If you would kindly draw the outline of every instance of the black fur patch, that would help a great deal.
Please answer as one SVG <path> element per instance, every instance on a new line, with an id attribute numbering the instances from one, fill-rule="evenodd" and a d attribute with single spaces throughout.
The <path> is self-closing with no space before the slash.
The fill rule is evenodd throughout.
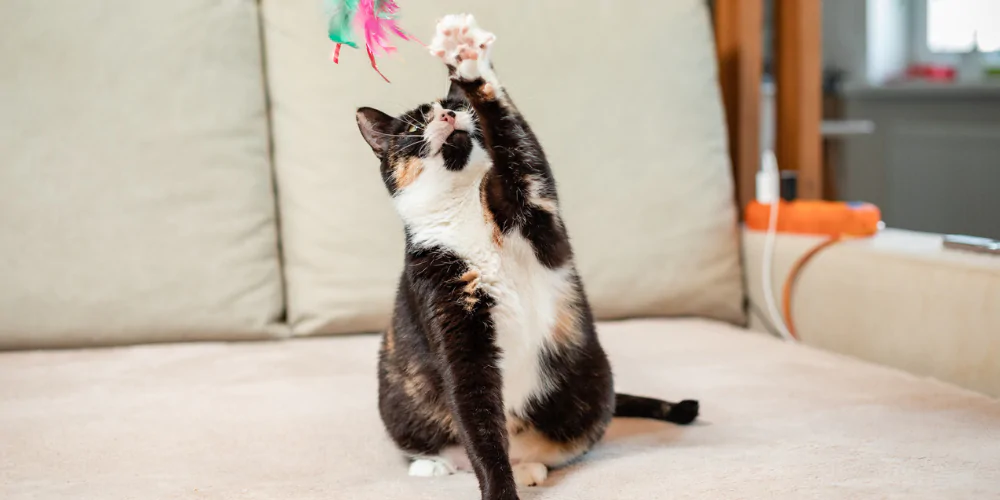
<path id="1" fill-rule="evenodd" d="M 694 400 L 685 400 L 675 403 L 666 402 L 661 400 L 617 393 L 615 403 L 615 416 L 636 418 L 655 419 L 681 424 L 689 424 L 695 420 L 699 412 L 699 402 Z"/>
<path id="2" fill-rule="evenodd" d="M 442 154 L 445 166 L 448 170 L 457 171 L 464 169 L 469 160 L 472 150 L 473 144 L 472 139 L 470 134 L 464 131 L 455 130 L 442 146 Z"/>

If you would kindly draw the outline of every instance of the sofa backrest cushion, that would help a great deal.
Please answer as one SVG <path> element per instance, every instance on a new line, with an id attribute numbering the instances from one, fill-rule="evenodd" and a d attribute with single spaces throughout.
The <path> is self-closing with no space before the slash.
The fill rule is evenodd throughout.
<path id="1" fill-rule="evenodd" d="M 424 0 L 402 3 L 402 24 L 426 42 L 431 36 L 436 19 L 448 13 L 469 12 L 498 37 L 494 52 L 497 72 L 539 136 L 555 172 L 562 206 L 584 283 L 598 317 L 698 315 L 741 323 L 743 295 L 731 179 L 709 15 L 704 0 L 646 1 L 638 11 L 606 0 L 583 0 L 568 8 L 565 2 Z M 387 84 L 369 67 L 364 50 L 343 49 L 339 66 L 327 61 L 332 45 L 326 38 L 320 3 L 313 0 L 263 0 L 267 74 L 272 105 L 275 161 L 281 210 L 290 324 L 296 334 L 341 333 L 376 330 L 386 326 L 403 257 L 403 233 L 378 174 L 378 163 L 357 130 L 354 117 L 357 106 L 373 106 L 394 114 L 442 96 L 448 84 L 445 69 L 418 44 L 401 44 L 399 56 L 378 61 L 392 84 Z"/>
<path id="2" fill-rule="evenodd" d="M 276 332 L 283 306 L 274 199 L 269 162 L 267 117 L 256 2 L 207 0 L 107 0 L 71 1 L 5 0 L 0 3 L 0 205 L 0 348 L 70 346 L 193 339 L 262 338 Z"/>

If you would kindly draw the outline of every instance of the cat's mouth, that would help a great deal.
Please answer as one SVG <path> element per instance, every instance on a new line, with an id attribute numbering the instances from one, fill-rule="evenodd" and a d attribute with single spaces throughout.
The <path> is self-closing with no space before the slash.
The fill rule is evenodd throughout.
<path id="1" fill-rule="evenodd" d="M 451 122 L 442 120 L 433 122 L 427 126 L 426 140 L 428 145 L 427 152 L 427 156 L 435 156 L 444 152 L 468 151 L 472 149 L 473 141 L 472 134 L 468 128 L 462 124 L 458 124 Z"/>

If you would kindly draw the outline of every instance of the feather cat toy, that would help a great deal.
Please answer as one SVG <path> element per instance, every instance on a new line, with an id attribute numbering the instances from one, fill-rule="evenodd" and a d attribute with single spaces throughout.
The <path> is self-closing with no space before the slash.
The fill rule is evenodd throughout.
<path id="1" fill-rule="evenodd" d="M 391 44 L 389 39 L 393 35 L 408 41 L 417 41 L 399 27 L 396 20 L 396 13 L 399 7 L 394 0 L 324 0 L 326 14 L 328 18 L 328 36 L 336 45 L 332 55 L 333 62 L 338 64 L 342 45 L 358 48 L 362 42 L 358 34 L 362 37 L 372 67 L 385 81 L 390 82 L 377 67 L 376 55 L 388 55 L 396 51 L 396 47 Z"/>

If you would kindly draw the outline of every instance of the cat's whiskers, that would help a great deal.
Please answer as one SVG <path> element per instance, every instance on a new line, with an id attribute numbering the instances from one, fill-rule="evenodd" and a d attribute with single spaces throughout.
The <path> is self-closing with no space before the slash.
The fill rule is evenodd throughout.
<path id="1" fill-rule="evenodd" d="M 375 131 L 373 131 L 370 133 L 384 137 L 412 137 L 411 135 L 405 134 L 388 134 Z"/>
<path id="2" fill-rule="evenodd" d="M 409 125 L 417 129 L 423 130 L 426 128 L 424 125 L 414 121 L 409 117 L 405 115 L 404 114 L 401 118 L 402 121 L 408 125 Z"/>
<path id="3" fill-rule="evenodd" d="M 422 136 L 421 136 L 419 140 L 412 143 L 399 149 L 399 152 L 404 152 L 411 148 L 415 146 L 422 146 L 428 143 L 427 138 Z"/>

